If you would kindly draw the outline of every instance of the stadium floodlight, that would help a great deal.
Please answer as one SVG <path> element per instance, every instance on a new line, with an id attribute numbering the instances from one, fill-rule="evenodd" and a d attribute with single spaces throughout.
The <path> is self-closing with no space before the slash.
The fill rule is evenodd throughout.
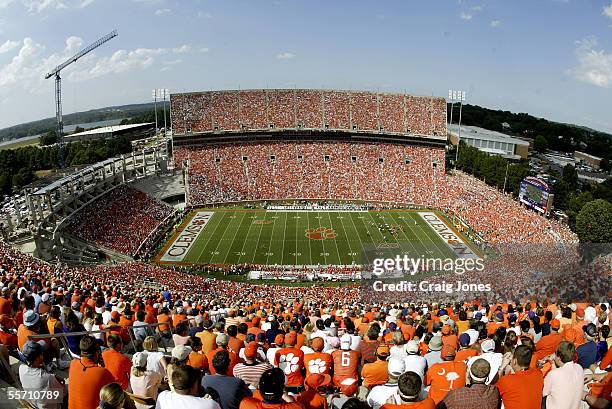
<path id="1" fill-rule="evenodd" d="M 157 104 L 156 106 L 158 95 L 158 91 L 157 89 L 153 89 L 152 92 L 152 97 L 154 101 L 155 120 L 155 134 L 157 134 L 158 127 L 157 108 Z"/>
<path id="2" fill-rule="evenodd" d="M 166 98 L 170 99 L 169 98 L 169 92 L 167 88 L 165 88 L 161 90 L 162 92 L 163 98 L 163 102 L 164 122 L 164 134 L 165 136 L 167 131 L 166 116 Z"/>
<path id="3" fill-rule="evenodd" d="M 459 128 L 457 146 L 456 150 L 455 165 L 455 169 L 457 166 L 459 148 L 461 140 L 461 130 L 462 110 L 462 106 L 466 99 L 466 92 L 464 91 L 453 90 L 449 90 L 449 98 L 451 101 L 451 126 L 452 124 L 452 118 L 453 108 L 454 102 L 459 102 L 460 106 L 459 119 Z"/>

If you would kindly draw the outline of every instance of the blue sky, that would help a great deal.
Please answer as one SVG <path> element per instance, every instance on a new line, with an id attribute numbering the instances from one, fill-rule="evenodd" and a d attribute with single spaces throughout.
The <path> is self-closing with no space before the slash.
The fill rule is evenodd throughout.
<path id="1" fill-rule="evenodd" d="M 44 73 L 74 53 L 116 27 L 120 35 L 63 72 L 64 113 L 106 106 L 149 101 L 152 88 L 166 87 L 175 92 L 230 88 L 301 87 L 405 91 L 416 94 L 446 96 L 449 88 L 466 90 L 468 102 L 490 107 L 525 112 L 563 122 L 572 122 L 612 133 L 612 3 L 608 0 L 438 0 L 434 1 L 286 0 L 0 0 L 0 127 L 54 115 L 53 80 L 42 80 Z"/>

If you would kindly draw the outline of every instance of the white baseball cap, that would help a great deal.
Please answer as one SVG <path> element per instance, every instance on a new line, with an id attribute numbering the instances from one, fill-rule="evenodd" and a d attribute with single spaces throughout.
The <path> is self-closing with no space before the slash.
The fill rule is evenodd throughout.
<path id="1" fill-rule="evenodd" d="M 352 337 L 348 334 L 344 334 L 340 339 L 340 348 L 344 350 L 346 350 L 350 349 L 350 346 L 352 342 Z"/>

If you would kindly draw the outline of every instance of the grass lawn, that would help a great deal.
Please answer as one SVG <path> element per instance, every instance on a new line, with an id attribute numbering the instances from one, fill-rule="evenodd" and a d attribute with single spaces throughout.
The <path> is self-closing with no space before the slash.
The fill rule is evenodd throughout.
<path id="1" fill-rule="evenodd" d="M 411 257 L 442 258 L 456 258 L 457 256 L 449 246 L 425 221 L 417 211 L 402 210 L 349 212 L 317 211 L 280 211 L 220 209 L 201 209 L 192 213 L 190 218 L 209 211 L 210 217 L 190 243 L 188 249 L 175 264 L 250 264 L 273 265 L 339 265 L 362 264 L 376 257 L 390 257 L 396 254 L 406 254 Z M 160 262 L 173 263 L 164 257 L 175 242 L 176 234 L 158 256 Z M 181 228 L 189 227 L 189 217 Z"/>

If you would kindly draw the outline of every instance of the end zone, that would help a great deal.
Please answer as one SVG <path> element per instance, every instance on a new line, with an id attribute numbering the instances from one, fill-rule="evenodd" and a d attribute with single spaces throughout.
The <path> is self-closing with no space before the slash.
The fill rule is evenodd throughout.
<path id="1" fill-rule="evenodd" d="M 212 217 L 215 212 L 205 211 L 197 211 L 182 230 L 178 232 L 172 241 L 163 252 L 159 260 L 163 262 L 182 262 L 184 258 L 187 254 L 198 236 Z"/>
<path id="2" fill-rule="evenodd" d="M 450 226 L 437 214 L 433 212 L 421 212 L 417 212 L 427 224 L 448 246 L 455 254 L 458 258 L 471 259 L 476 259 L 481 257 L 473 251 L 466 241 Z"/>

